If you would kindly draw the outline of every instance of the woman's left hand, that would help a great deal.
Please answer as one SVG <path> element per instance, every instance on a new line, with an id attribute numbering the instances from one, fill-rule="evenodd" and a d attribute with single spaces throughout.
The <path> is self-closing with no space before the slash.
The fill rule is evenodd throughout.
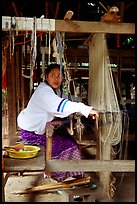
<path id="1" fill-rule="evenodd" d="M 92 109 L 89 115 L 93 118 L 91 119 L 98 119 L 99 118 L 99 114 L 98 111 L 97 111 L 93 109 Z"/>

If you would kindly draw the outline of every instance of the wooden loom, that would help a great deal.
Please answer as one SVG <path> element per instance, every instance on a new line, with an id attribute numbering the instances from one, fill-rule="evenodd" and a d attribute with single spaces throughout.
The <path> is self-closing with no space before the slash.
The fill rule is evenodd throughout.
<path id="1" fill-rule="evenodd" d="M 102 22 L 84 22 L 74 21 L 69 23 L 69 24 L 65 21 L 46 19 L 36 19 L 37 29 L 37 30 L 42 31 L 46 31 L 51 28 L 51 31 L 72 32 L 103 33 L 134 33 L 134 25 L 121 23 L 118 25 L 113 24 L 109 25 Z M 87 161 L 54 161 L 50 160 L 46 162 L 45 170 L 49 171 L 53 171 L 78 170 L 76 169 L 87 171 L 96 171 L 94 172 L 101 171 L 108 171 L 108 169 L 111 171 L 134 171 L 134 161 L 113 161 L 113 163 L 110 161 L 105 161 L 109 159 L 105 158 L 103 159 L 105 160 Z M 32 18 L 18 18 L 17 16 L 16 21 L 17 29 L 20 30 L 32 30 L 33 20 Z M 2 29 L 5 30 L 10 30 L 11 28 L 11 17 L 2 17 Z M 10 131 L 8 135 L 12 137 L 15 133 L 13 122 L 13 119 L 9 124 Z M 8 88 L 10 93 L 10 91 L 11 87 L 14 91 L 14 83 L 12 83 Z M 13 107 L 12 105 L 14 101 L 12 99 L 9 104 Z M 4 172 L 10 169 L 8 168 L 6 169 L 6 165 Z M 12 115 L 14 120 L 14 118 L 15 114 L 13 113 Z M 110 145 L 108 145 L 107 148 L 110 149 Z M 89 54 L 90 52 L 90 45 L 89 47 Z M 22 166 L 21 170 L 24 167 Z M 89 92 L 89 96 L 90 98 L 90 94 Z"/>
<path id="2" fill-rule="evenodd" d="M 96 157 L 101 160 L 110 160 L 112 153 L 112 146 L 117 144 L 121 141 L 122 131 L 122 116 L 120 110 L 116 93 L 112 73 L 107 46 L 105 34 L 94 34 L 89 44 L 89 84 L 90 84 L 88 92 L 88 103 L 92 105 L 96 109 L 100 112 L 99 119 L 98 131 L 96 135 L 98 142 L 98 149 Z M 100 180 L 103 185 L 105 190 L 109 197 L 113 197 L 114 193 L 115 187 L 114 188 L 115 179 L 110 171 L 102 172 L 102 170 L 99 174 Z"/>

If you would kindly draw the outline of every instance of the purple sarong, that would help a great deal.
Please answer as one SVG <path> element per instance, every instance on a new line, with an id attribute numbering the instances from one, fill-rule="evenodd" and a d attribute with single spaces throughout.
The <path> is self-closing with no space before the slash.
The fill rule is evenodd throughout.
<path id="1" fill-rule="evenodd" d="M 68 132 L 64 126 L 62 126 L 55 130 L 54 131 L 52 138 L 52 159 L 67 160 L 75 160 L 84 159 L 80 149 L 79 146 L 75 140 Z M 35 134 L 34 132 L 30 132 L 22 129 L 20 132 L 24 143 L 26 144 L 37 145 L 42 145 L 46 146 L 46 134 L 40 135 Z M 67 178 L 69 177 L 81 175 L 83 176 L 83 172 L 52 172 L 51 174 L 51 178 L 60 182 L 61 182 Z"/>

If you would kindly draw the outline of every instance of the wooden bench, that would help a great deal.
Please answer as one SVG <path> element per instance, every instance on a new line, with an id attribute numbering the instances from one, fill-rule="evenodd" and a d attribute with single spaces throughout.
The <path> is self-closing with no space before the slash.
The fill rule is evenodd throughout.
<path id="1" fill-rule="evenodd" d="M 5 155 L 3 156 L 4 162 L 4 168 L 2 172 L 2 201 L 5 202 L 5 193 L 4 189 L 8 178 L 10 175 L 10 173 L 17 172 L 21 173 L 26 172 L 45 172 L 46 162 L 47 160 L 51 160 L 52 158 L 52 136 L 55 127 L 62 124 L 62 121 L 53 121 L 55 122 L 51 122 L 47 123 L 46 128 L 46 147 L 42 146 L 40 146 L 40 150 L 35 158 L 27 159 L 15 159 Z M 48 173 L 47 173 L 50 178 L 51 173 L 49 171 Z M 12 144 L 16 142 L 14 139 L 12 142 Z"/>
<path id="2" fill-rule="evenodd" d="M 40 151 L 38 153 L 37 157 L 29 159 L 17 159 L 11 158 L 5 155 L 4 156 L 4 168 L 2 172 L 2 202 L 5 202 L 5 190 L 4 190 L 7 180 L 11 173 L 17 172 L 21 173 L 26 172 L 44 172 L 45 166 L 45 148 L 42 146 L 40 146 Z"/>

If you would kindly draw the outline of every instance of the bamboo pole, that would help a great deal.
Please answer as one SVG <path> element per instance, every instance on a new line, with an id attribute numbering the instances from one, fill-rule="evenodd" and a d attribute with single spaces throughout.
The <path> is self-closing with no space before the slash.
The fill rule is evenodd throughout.
<path id="1" fill-rule="evenodd" d="M 37 186 L 29 188 L 26 189 L 26 190 L 19 192 L 15 192 L 15 194 L 24 194 L 41 191 L 48 190 L 56 189 L 61 188 L 69 188 L 75 185 L 80 185 L 90 183 L 90 177 L 85 177 L 87 178 L 84 178 L 77 180 L 61 183 L 63 182 L 60 182 L 52 184 L 53 183 Z"/>

